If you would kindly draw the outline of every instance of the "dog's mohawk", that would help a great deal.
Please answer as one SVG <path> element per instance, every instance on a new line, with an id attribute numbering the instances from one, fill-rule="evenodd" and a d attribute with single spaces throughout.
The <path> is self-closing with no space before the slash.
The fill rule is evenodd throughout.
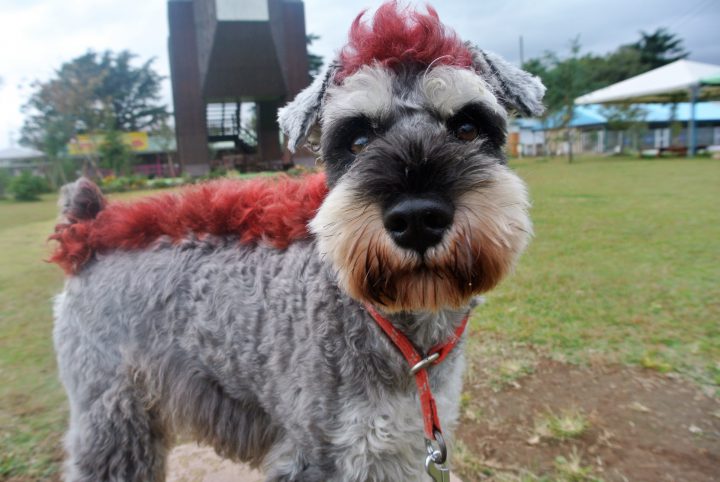
<path id="1" fill-rule="evenodd" d="M 453 31 L 447 28 L 441 23 L 437 13 L 432 7 L 428 6 L 426 14 L 398 5 L 397 1 L 391 1 L 382 5 L 376 12 L 370 25 L 363 21 L 365 10 L 357 16 L 350 29 L 348 43 L 340 53 L 340 68 L 335 77 L 337 83 L 359 70 L 363 66 L 377 62 L 388 68 L 395 68 L 402 64 L 414 63 L 425 66 L 436 65 L 447 65 L 461 67 L 469 67 L 473 65 L 473 56 L 468 48 Z"/>
<path id="2" fill-rule="evenodd" d="M 180 244 L 184 239 L 232 236 L 242 245 L 263 244 L 279 249 L 286 249 L 292 242 L 309 237 L 307 226 L 327 194 L 325 175 L 320 173 L 297 178 L 282 177 L 260 178 L 249 180 L 218 180 L 185 188 L 178 192 L 159 195 L 133 202 L 118 202 L 106 203 L 99 190 L 92 182 L 84 178 L 63 188 L 62 219 L 49 239 L 58 242 L 49 261 L 57 263 L 69 274 L 77 274 L 95 254 L 118 250 L 134 250 L 147 248 L 161 238 Z"/>

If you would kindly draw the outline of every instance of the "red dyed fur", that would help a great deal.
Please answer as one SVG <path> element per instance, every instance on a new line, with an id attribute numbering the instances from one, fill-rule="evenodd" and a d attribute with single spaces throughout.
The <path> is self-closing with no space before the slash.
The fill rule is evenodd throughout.
<path id="1" fill-rule="evenodd" d="M 129 250 L 145 248 L 164 235 L 177 242 L 191 235 L 237 236 L 240 244 L 264 243 L 279 249 L 285 249 L 291 242 L 308 236 L 307 223 L 315 214 L 327 193 L 325 174 L 315 174 L 299 179 L 285 177 L 258 179 L 246 181 L 219 180 L 184 189 L 179 193 L 169 193 L 134 202 L 110 202 L 94 219 L 84 220 L 70 219 L 68 223 L 58 224 L 51 238 L 59 243 L 50 260 L 58 264 L 69 274 L 76 274 L 94 254 L 116 250 Z"/>
<path id="2" fill-rule="evenodd" d="M 336 76 L 338 83 L 364 66 L 377 62 L 388 68 L 393 68 L 401 64 L 416 63 L 424 66 L 437 65 L 448 65 L 460 67 L 469 67 L 473 64 L 472 54 L 463 42 L 450 30 L 444 27 L 434 9 L 428 6 L 428 15 L 410 9 L 398 7 L 397 1 L 384 3 L 376 12 L 371 26 L 362 22 L 363 12 L 354 20 L 349 33 L 349 41 L 340 54 L 341 69 Z"/>

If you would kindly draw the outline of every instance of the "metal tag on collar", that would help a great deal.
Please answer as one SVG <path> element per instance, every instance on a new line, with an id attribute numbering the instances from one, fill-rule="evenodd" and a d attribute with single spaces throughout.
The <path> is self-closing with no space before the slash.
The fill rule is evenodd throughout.
<path id="1" fill-rule="evenodd" d="M 449 482 L 450 478 L 450 474 L 449 470 L 445 465 L 447 458 L 447 448 L 441 432 L 437 428 L 434 432 L 435 441 L 437 444 L 437 448 L 433 445 L 433 441 L 426 439 L 426 447 L 427 455 L 425 461 L 425 469 L 434 482 Z"/>
<path id="2" fill-rule="evenodd" d="M 424 358 L 410 368 L 409 373 L 412 375 L 414 375 L 419 371 L 426 368 L 434 362 L 440 357 L 440 354 L 436 352 Z"/>
<path id="3" fill-rule="evenodd" d="M 436 464 L 432 459 L 432 455 L 427 455 L 425 463 L 425 468 L 427 473 L 434 482 L 450 482 L 450 472 L 448 468 L 443 464 Z"/>

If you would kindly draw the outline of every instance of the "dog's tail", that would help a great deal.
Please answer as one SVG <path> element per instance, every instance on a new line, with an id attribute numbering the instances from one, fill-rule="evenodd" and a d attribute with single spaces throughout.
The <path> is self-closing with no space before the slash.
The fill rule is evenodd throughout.
<path id="1" fill-rule="evenodd" d="M 87 178 L 82 177 L 76 181 L 62 187 L 58 204 L 60 211 L 59 220 L 54 233 L 48 239 L 58 242 L 49 260 L 61 266 L 67 274 L 77 274 L 83 265 L 92 257 L 93 249 L 90 242 L 91 226 L 100 212 L 106 207 L 107 203 L 99 188 Z"/>
<path id="2" fill-rule="evenodd" d="M 74 224 L 78 222 L 92 220 L 104 209 L 107 203 L 99 188 L 91 181 L 84 177 L 80 177 L 77 181 L 65 185 L 61 188 L 58 203 L 60 214 L 59 222 L 65 224 Z"/>

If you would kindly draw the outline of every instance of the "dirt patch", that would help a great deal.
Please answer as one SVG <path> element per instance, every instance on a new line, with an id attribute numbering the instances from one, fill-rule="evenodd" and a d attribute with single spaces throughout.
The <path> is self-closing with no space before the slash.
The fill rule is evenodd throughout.
<path id="1" fill-rule="evenodd" d="M 465 481 L 498 480 L 713 481 L 720 480 L 720 403 L 691 383 L 647 370 L 617 366 L 580 367 L 539 358 L 529 373 L 513 379 L 500 389 L 490 384 L 468 383 L 464 397 L 463 419 L 458 432 L 457 468 Z"/>

